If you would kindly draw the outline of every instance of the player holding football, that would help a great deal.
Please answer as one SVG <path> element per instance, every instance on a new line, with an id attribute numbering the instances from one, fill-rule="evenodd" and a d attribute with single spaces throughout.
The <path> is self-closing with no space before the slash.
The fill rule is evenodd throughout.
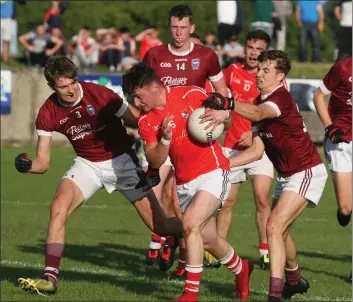
<path id="1" fill-rule="evenodd" d="M 19 278 L 20 288 L 42 295 L 54 294 L 57 288 L 56 284 L 59 272 L 59 268 L 65 243 L 65 226 L 68 216 L 92 196 L 95 192 L 104 187 L 108 192 L 119 191 L 131 202 L 146 225 L 153 231 L 161 232 L 166 235 L 181 235 L 183 230 L 179 219 L 166 217 L 157 200 L 151 188 L 158 183 L 158 170 L 148 169 L 147 176 L 141 169 L 132 146 L 134 141 L 126 132 L 121 122 L 137 127 L 139 112 L 122 99 L 110 89 L 96 84 L 77 81 L 78 69 L 72 61 L 62 56 L 54 56 L 48 59 L 44 71 L 45 78 L 54 92 L 44 103 L 39 111 L 36 122 L 38 138 L 36 157 L 31 160 L 25 152 L 15 158 L 15 167 L 19 172 L 24 173 L 44 174 L 50 167 L 50 151 L 53 131 L 61 133 L 67 137 L 76 152 L 74 163 L 60 181 L 50 208 L 50 214 L 45 253 L 45 268 L 44 277 L 39 279 Z"/>
<path id="2" fill-rule="evenodd" d="M 216 141 L 210 145 L 196 142 L 189 135 L 187 129 L 188 118 L 194 110 L 201 107 L 203 102 L 208 96 L 204 90 L 196 86 L 178 87 L 169 87 L 162 84 L 154 71 L 144 63 L 136 65 L 123 76 L 123 93 L 130 95 L 142 113 L 139 120 L 139 132 L 143 141 L 147 160 L 154 169 L 162 166 L 169 154 L 175 170 L 178 198 L 179 198 L 187 250 L 186 280 L 183 294 L 175 301 L 198 301 L 198 293 L 200 285 L 204 247 L 219 259 L 221 263 L 226 265 L 236 277 L 236 287 L 237 297 L 242 300 L 246 300 L 249 294 L 249 280 L 252 269 L 251 263 L 240 258 L 226 240 L 219 236 L 217 232 L 214 212 L 219 208 L 229 192 L 229 184 L 228 180 L 229 168 L 228 160 L 223 155 L 220 144 Z M 224 123 L 227 128 L 231 123 L 231 116 L 228 110 L 209 110 L 201 122 L 210 121 L 210 127 Z"/>
<path id="3" fill-rule="evenodd" d="M 284 51 L 270 50 L 262 53 L 258 58 L 260 63 L 256 78 L 256 83 L 261 94 L 256 101 L 257 105 L 248 104 L 235 101 L 235 112 L 247 119 L 257 123 L 258 131 L 264 143 L 266 152 L 278 173 L 277 184 L 274 194 L 273 208 L 267 222 L 267 236 L 269 247 L 269 253 L 271 261 L 270 270 L 270 283 L 268 301 L 280 301 L 284 298 L 289 300 L 294 294 L 307 292 L 309 284 L 301 275 L 296 258 L 296 246 L 289 232 L 289 228 L 307 206 L 316 206 L 320 199 L 327 179 L 327 173 L 324 165 L 316 148 L 311 140 L 298 109 L 297 105 L 287 90 L 281 83 L 290 70 L 291 65 L 289 57 Z M 283 284 L 283 273 L 285 273 L 286 280 Z"/>
<path id="4" fill-rule="evenodd" d="M 178 5 L 171 8 L 169 14 L 168 25 L 171 35 L 171 42 L 150 49 L 145 56 L 144 60 L 150 67 L 154 69 L 160 80 L 164 85 L 171 86 L 180 86 L 195 85 L 204 88 L 208 79 L 217 91 L 227 97 L 227 89 L 217 54 L 212 49 L 202 45 L 193 43 L 190 36 L 195 30 L 195 25 L 193 22 L 193 14 L 188 5 Z M 175 215 L 172 204 L 177 198 L 175 191 L 175 179 L 169 157 L 160 170 L 161 182 L 154 190 L 157 197 L 162 201 L 166 213 L 171 216 Z M 151 264 L 159 261 L 159 268 L 164 271 L 169 269 L 173 264 L 175 248 L 177 244 L 172 237 L 168 238 L 164 246 L 160 251 L 161 243 L 160 235 L 152 234 L 152 240 L 147 254 L 146 263 Z M 179 266 L 174 272 L 176 276 L 180 276 L 184 273 L 185 251 L 184 247 L 180 246 L 179 253 L 180 257 Z M 146 166 L 148 162 L 144 161 L 143 165 Z"/>
<path id="5" fill-rule="evenodd" d="M 260 242 L 259 246 L 260 260 L 260 267 L 267 270 L 269 266 L 268 248 L 266 232 L 266 223 L 271 211 L 270 204 L 270 192 L 274 173 L 272 164 L 265 153 L 262 158 L 247 165 L 233 168 L 231 170 L 230 176 L 231 188 L 230 193 L 224 205 L 218 214 L 217 225 L 218 232 L 223 238 L 227 238 L 227 235 L 232 222 L 233 213 L 233 208 L 236 202 L 241 183 L 245 181 L 248 175 L 251 179 L 256 207 L 256 222 L 258 230 Z M 269 36 L 263 30 L 257 30 L 248 33 L 244 47 L 245 56 L 245 60 L 244 64 L 237 63 L 231 65 L 223 71 L 228 88 L 230 89 L 235 100 L 245 103 L 253 104 L 259 94 L 256 84 L 256 74 L 259 64 L 257 58 L 261 52 L 269 48 L 271 41 Z M 236 113 L 232 111 L 233 123 L 225 136 L 223 152 L 229 158 L 242 152 L 247 147 L 244 142 L 239 142 L 239 138 L 249 132 L 252 140 L 251 130 L 252 126 L 251 121 L 240 116 Z"/>
<path id="6" fill-rule="evenodd" d="M 314 103 L 318 114 L 325 128 L 325 140 L 324 145 L 328 166 L 331 171 L 338 206 L 337 217 L 339 224 L 344 227 L 348 225 L 350 221 L 352 212 L 352 56 L 338 62 L 333 66 L 325 77 L 314 95 Z M 325 98 L 330 97 L 327 110 Z"/>

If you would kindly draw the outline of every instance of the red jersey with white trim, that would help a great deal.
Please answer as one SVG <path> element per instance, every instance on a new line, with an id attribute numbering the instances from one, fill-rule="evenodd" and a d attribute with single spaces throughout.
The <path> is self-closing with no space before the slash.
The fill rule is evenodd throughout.
<path id="1" fill-rule="evenodd" d="M 139 131 L 141 138 L 146 144 L 159 142 L 161 138 L 161 126 L 167 112 L 171 115 L 173 124 L 172 137 L 169 153 L 169 155 L 174 166 L 177 185 L 185 184 L 201 175 L 219 168 L 229 171 L 229 162 L 223 154 L 220 144 L 216 141 L 211 145 L 199 143 L 192 139 L 188 133 L 187 126 L 188 118 L 194 110 L 201 107 L 201 104 L 207 97 L 206 91 L 196 86 L 188 86 L 186 87 L 165 87 L 167 94 L 167 102 L 165 106 L 162 110 L 153 110 L 147 113 L 140 114 L 139 127 Z"/>
<path id="2" fill-rule="evenodd" d="M 145 54 L 144 61 L 152 68 L 153 68 L 163 84 L 169 86 L 187 86 L 194 85 L 205 88 L 206 80 L 208 79 L 212 82 L 217 81 L 223 77 L 223 73 L 219 61 L 217 54 L 210 48 L 202 45 L 191 43 L 191 50 L 183 53 L 179 53 L 172 50 L 169 44 L 164 44 L 151 49 Z"/>
<path id="3" fill-rule="evenodd" d="M 224 76 L 227 86 L 231 91 L 234 100 L 243 103 L 255 104 L 254 103 L 259 94 L 259 92 L 256 86 L 256 73 L 252 73 L 246 70 L 242 64 L 238 63 L 229 65 L 224 71 Z M 227 130 L 224 142 L 224 147 L 225 147 L 237 150 L 243 150 L 246 148 L 238 146 L 238 142 L 240 137 L 243 133 L 252 129 L 252 122 L 240 116 L 233 111 L 232 114 L 233 122 L 231 128 Z"/>
<path id="4" fill-rule="evenodd" d="M 323 80 L 320 86 L 321 90 L 326 94 L 331 95 L 328 107 L 329 114 L 333 124 L 337 127 L 341 128 L 344 132 L 343 136 L 347 141 L 352 141 L 352 57 L 349 57 L 338 62 L 333 66 Z"/>
<path id="5" fill-rule="evenodd" d="M 98 162 L 108 160 L 131 151 L 133 140 L 127 133 L 119 117 L 124 113 L 128 105 L 118 95 L 108 88 L 93 83 L 79 82 L 82 98 L 74 107 L 65 107 L 59 102 L 56 94 L 54 93 L 47 99 L 40 109 L 36 121 L 36 127 L 38 135 L 51 136 L 54 131 L 62 134 L 66 136 L 72 145 L 77 155 L 93 162 Z"/>
<path id="6" fill-rule="evenodd" d="M 275 118 L 265 119 L 256 124 L 259 134 L 264 143 L 266 153 L 281 177 L 288 177 L 294 174 L 322 163 L 320 156 L 308 133 L 297 105 L 285 87 L 281 86 L 268 96 L 260 96 L 256 99 L 258 104 L 266 103 L 275 109 L 278 116 Z"/>

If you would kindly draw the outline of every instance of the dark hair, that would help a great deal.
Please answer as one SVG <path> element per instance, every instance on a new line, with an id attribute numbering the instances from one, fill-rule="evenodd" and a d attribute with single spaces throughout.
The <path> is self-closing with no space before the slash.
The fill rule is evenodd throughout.
<path id="1" fill-rule="evenodd" d="M 268 49 L 271 43 L 271 39 L 269 35 L 265 32 L 262 30 L 256 30 L 249 32 L 246 38 L 246 43 L 247 41 L 256 40 L 260 40 L 264 41 L 267 45 L 267 49 Z"/>
<path id="2" fill-rule="evenodd" d="M 288 74 L 291 68 L 291 61 L 287 53 L 283 51 L 279 50 L 268 50 L 270 51 L 265 51 L 263 52 L 259 55 L 257 60 L 261 63 L 265 61 L 275 61 L 276 63 L 276 67 L 275 65 L 276 70 L 277 70 L 286 75 Z"/>
<path id="3" fill-rule="evenodd" d="M 121 34 L 125 33 L 129 33 L 130 31 L 128 27 L 127 26 L 123 26 L 121 27 L 120 27 L 119 31 Z"/>
<path id="4" fill-rule="evenodd" d="M 58 78 L 62 77 L 66 78 L 75 79 L 77 78 L 78 70 L 78 68 L 71 60 L 64 56 L 60 55 L 54 55 L 56 56 L 52 56 L 48 59 L 44 68 L 44 75 L 47 81 L 50 86 L 55 86 L 55 82 Z"/>
<path id="5" fill-rule="evenodd" d="M 124 94 L 129 96 L 129 95 L 133 94 L 136 89 L 141 88 L 149 84 L 153 83 L 157 83 L 162 85 L 155 71 L 144 62 L 139 62 L 130 69 L 124 74 L 122 78 L 123 82 L 122 86 Z"/>
<path id="6" fill-rule="evenodd" d="M 170 11 L 169 13 L 169 17 L 168 24 L 173 16 L 178 18 L 178 20 L 182 20 L 183 18 L 188 17 L 190 21 L 191 24 L 193 24 L 193 14 L 189 6 L 181 4 L 181 5 L 174 6 Z"/>

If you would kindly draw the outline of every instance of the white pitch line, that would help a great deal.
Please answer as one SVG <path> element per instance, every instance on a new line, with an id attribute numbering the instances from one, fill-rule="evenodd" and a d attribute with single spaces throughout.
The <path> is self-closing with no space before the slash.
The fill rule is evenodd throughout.
<path id="1" fill-rule="evenodd" d="M 111 276 L 122 277 L 127 277 L 132 278 L 136 280 L 147 281 L 151 281 L 151 279 L 146 276 L 140 276 L 132 274 L 133 273 L 112 271 L 101 269 L 96 270 L 94 269 L 86 269 L 74 267 L 69 268 L 64 268 L 65 271 L 77 272 L 93 274 L 100 275 L 98 274 L 103 274 Z M 17 267 L 28 268 L 40 268 L 44 269 L 44 264 L 35 263 L 33 264 L 20 261 L 6 260 L 2 260 L 1 265 L 13 266 Z M 301 301 L 352 301 L 352 298 L 342 297 L 331 298 L 318 296 L 308 296 L 306 295 L 302 297 L 306 300 Z M 167 279 L 166 282 L 180 285 L 184 285 L 184 281 L 179 280 L 175 279 Z M 257 290 L 250 290 L 251 293 L 255 293 L 259 295 L 266 295 L 269 293 L 264 290 L 259 291 Z M 226 287 L 226 285 L 219 285 L 219 287 Z"/>
<path id="2" fill-rule="evenodd" d="M 17 200 L 18 201 L 1 200 L 1 204 L 11 205 L 16 206 L 36 206 L 47 207 L 51 206 L 49 201 L 44 203 L 32 202 L 25 202 Z M 113 210 L 115 209 L 120 210 L 123 208 L 122 207 L 107 205 L 104 204 L 100 205 L 95 205 L 85 204 L 80 208 L 84 209 L 88 209 L 109 210 Z M 316 219 L 318 218 L 303 217 L 305 218 L 299 218 L 305 221 L 312 222 L 327 222 L 330 220 L 323 218 Z M 242 214 L 238 213 L 233 213 L 233 216 L 236 217 L 249 218 L 253 218 L 255 214 L 245 213 Z M 132 210 L 136 211 L 132 205 L 131 206 L 127 206 L 122 209 L 125 211 Z"/>

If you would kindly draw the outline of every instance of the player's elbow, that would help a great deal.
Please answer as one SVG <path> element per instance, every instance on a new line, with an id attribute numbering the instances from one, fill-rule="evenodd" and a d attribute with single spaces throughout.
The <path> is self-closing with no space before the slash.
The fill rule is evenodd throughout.
<path id="1" fill-rule="evenodd" d="M 265 150 L 264 145 L 260 139 L 258 139 L 260 140 L 256 142 L 254 153 L 255 160 L 259 160 L 263 157 L 264 151 Z"/>

